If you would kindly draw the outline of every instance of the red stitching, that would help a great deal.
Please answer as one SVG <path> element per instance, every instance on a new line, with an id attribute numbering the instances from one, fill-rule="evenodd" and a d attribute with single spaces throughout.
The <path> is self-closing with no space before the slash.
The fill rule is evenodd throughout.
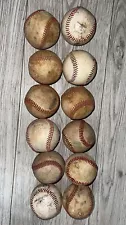
<path id="1" fill-rule="evenodd" d="M 50 28 L 50 27 L 52 23 L 53 22 L 57 22 L 58 23 L 57 19 L 56 18 L 52 16 L 48 21 L 46 25 L 44 30 L 43 35 L 41 42 L 41 48 L 43 46 L 45 42 L 47 37 L 47 33 Z"/>
<path id="2" fill-rule="evenodd" d="M 83 160 L 91 165 L 97 170 L 98 170 L 98 167 L 95 162 L 94 162 L 87 158 L 83 156 L 78 157 L 80 156 L 76 157 L 75 157 L 70 160 L 67 165 L 66 169 L 66 173 L 69 179 L 74 183 L 78 185 L 82 185 L 81 184 L 85 185 L 89 185 L 89 183 L 87 182 L 80 182 L 71 177 L 69 170 L 70 164 L 75 161 L 78 160 Z"/>
<path id="3" fill-rule="evenodd" d="M 54 56 L 42 56 L 38 57 L 37 55 L 37 60 L 34 61 L 39 62 L 41 62 L 41 60 L 45 60 L 43 61 L 50 60 L 48 61 L 53 60 L 55 60 L 53 59 L 57 60 L 57 56 L 53 55 Z M 31 63 L 29 62 L 31 65 L 32 63 L 31 61 Z"/>
<path id="4" fill-rule="evenodd" d="M 77 61 L 73 53 L 70 53 L 70 58 L 72 62 L 73 66 L 73 73 L 72 78 L 67 82 L 72 82 L 76 79 L 78 72 L 78 66 Z"/>
<path id="5" fill-rule="evenodd" d="M 50 147 L 53 136 L 54 130 L 54 125 L 52 121 L 48 120 L 49 126 L 50 126 L 49 133 L 46 144 L 46 147 L 47 151 L 51 151 Z"/>
<path id="6" fill-rule="evenodd" d="M 81 40 L 82 42 L 85 41 L 90 38 L 96 29 L 96 20 L 94 21 L 94 25 L 93 25 L 91 30 L 89 34 L 84 38 L 83 37 L 79 38 L 77 38 L 73 37 L 71 33 L 70 32 L 69 28 L 70 24 L 72 18 L 78 10 L 80 8 L 75 8 L 75 10 L 74 8 L 72 12 L 71 10 L 70 16 L 69 14 L 67 21 L 66 22 L 66 33 L 69 39 L 71 39 L 74 43 L 75 41 L 75 44 L 80 42 Z"/>
<path id="7" fill-rule="evenodd" d="M 74 37 L 70 34 L 70 30 L 69 29 L 70 23 L 72 18 L 78 10 L 78 8 L 74 8 L 76 9 L 73 9 L 68 17 L 67 21 L 66 22 L 66 33 L 68 37 L 69 38 L 75 41 Z"/>
<path id="8" fill-rule="evenodd" d="M 67 204 L 71 202 L 75 195 L 78 190 L 78 186 L 76 185 L 74 185 L 74 187 L 73 191 L 72 191 L 67 199 Z"/>
<path id="9" fill-rule="evenodd" d="M 93 145 L 89 143 L 85 140 L 85 139 L 83 135 L 84 127 L 85 123 L 86 122 L 82 120 L 80 121 L 79 132 L 79 136 L 80 140 L 83 144 L 83 145 L 87 147 L 91 147 Z"/>
<path id="10" fill-rule="evenodd" d="M 81 101 L 74 106 L 73 107 L 71 110 L 71 113 L 70 113 L 72 117 L 74 116 L 75 112 L 79 109 L 84 106 L 89 106 L 94 105 L 94 101 L 92 100 L 83 100 Z"/>
<path id="11" fill-rule="evenodd" d="M 61 176 L 63 171 L 61 166 L 58 162 L 51 160 L 47 160 L 49 161 L 42 162 L 36 165 L 32 164 L 32 169 L 35 170 L 39 169 L 45 166 L 51 165 L 55 166 L 59 169 L 60 173 Z"/>
<path id="12" fill-rule="evenodd" d="M 42 112 L 50 113 L 52 110 L 47 110 L 44 109 L 39 106 L 37 105 L 39 104 L 37 104 L 31 99 L 27 97 L 26 96 L 25 101 L 26 104 L 30 104 L 35 107 L 36 110 Z M 54 110 L 58 107 L 56 107 L 53 109 Z"/>
<path id="13" fill-rule="evenodd" d="M 69 147 L 71 151 L 75 153 L 76 152 L 73 146 L 72 145 L 72 144 L 68 139 L 64 133 L 62 133 L 64 140 L 67 144 Z"/>
<path id="14" fill-rule="evenodd" d="M 41 188 L 39 189 L 34 191 L 34 193 L 32 193 L 32 195 L 30 199 L 30 204 L 33 211 L 40 219 L 41 217 L 40 218 L 34 209 L 33 200 L 36 194 L 43 192 L 45 192 L 50 195 L 50 196 L 54 202 L 54 205 L 57 210 L 58 210 L 58 207 L 59 203 L 54 193 L 48 189 L 46 188 L 47 189 Z"/>
<path id="15" fill-rule="evenodd" d="M 97 67 L 97 63 L 95 59 L 94 60 L 94 64 L 91 70 L 87 79 L 86 84 L 87 84 L 91 81 L 93 73 L 95 75 L 94 73 Z"/>

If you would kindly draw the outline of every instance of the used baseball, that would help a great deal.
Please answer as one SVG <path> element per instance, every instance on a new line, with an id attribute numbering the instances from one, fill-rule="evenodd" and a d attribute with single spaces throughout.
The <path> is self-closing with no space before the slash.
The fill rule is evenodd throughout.
<path id="1" fill-rule="evenodd" d="M 78 121 L 73 121 L 67 124 L 63 130 L 62 132 L 63 140 L 64 143 L 67 148 L 71 151 L 75 153 L 84 152 L 90 149 L 95 143 L 95 134 L 93 129 L 88 123 L 83 120 L 76 120 Z"/>
<path id="2" fill-rule="evenodd" d="M 61 105 L 64 112 L 69 118 L 74 119 L 80 119 L 85 118 L 91 114 L 95 107 L 95 103 L 94 98 L 90 92 L 84 87 L 72 87 L 70 88 L 64 92 L 61 98 Z"/>
<path id="3" fill-rule="evenodd" d="M 54 45 L 57 41 L 59 37 L 60 32 L 60 28 L 59 23 L 53 15 L 52 15 L 48 12 L 44 10 L 40 10 L 33 12 L 26 20 L 24 26 L 24 30 L 25 36 L 27 40 L 34 48 L 39 49 L 44 49 L 49 48 Z"/>
<path id="4" fill-rule="evenodd" d="M 70 44 L 75 45 L 83 45 L 90 41 L 93 37 L 95 33 L 96 29 L 96 20 L 92 13 L 90 12 L 86 9 L 82 7 L 76 7 L 67 12 L 63 18 L 61 27 L 63 36 L 66 41 Z"/>
<path id="5" fill-rule="evenodd" d="M 34 175 L 38 181 L 45 184 L 54 183 L 58 182 L 62 177 L 64 173 L 65 165 L 65 163 L 63 157 L 57 152 L 53 152 L 55 151 L 46 153 L 48 152 L 41 153 L 38 155 L 36 157 L 33 162 L 32 167 Z"/>
<path id="6" fill-rule="evenodd" d="M 84 153 L 77 153 L 72 155 L 67 159 L 66 163 L 65 170 L 67 176 L 70 180 L 73 183 L 77 185 L 89 185 L 93 182 L 97 175 L 98 168 L 95 162 L 92 157 Z"/>
<path id="7" fill-rule="evenodd" d="M 63 205 L 66 211 L 72 218 L 77 219 L 84 219 L 90 216 L 94 208 L 94 197 L 92 192 L 90 188 L 86 186 L 82 185 L 80 186 L 74 185 L 76 184 L 71 184 L 65 191 L 63 195 Z"/>
<path id="8" fill-rule="evenodd" d="M 62 204 L 62 196 L 60 192 L 56 186 L 52 184 L 48 185 L 40 184 L 42 185 L 39 185 L 32 191 L 30 200 L 30 204 L 33 211 L 36 215 L 38 217 L 41 219 L 49 219 L 53 218 L 59 214 L 61 210 Z"/>
<path id="9" fill-rule="evenodd" d="M 63 63 L 63 73 L 65 77 L 66 80 L 70 83 L 76 85 L 86 85 L 95 77 L 97 69 L 97 64 L 95 58 L 89 53 L 85 51 L 81 50 L 75 50 L 77 51 L 73 51 L 68 54 Z"/>
<path id="10" fill-rule="evenodd" d="M 37 82 L 43 84 L 50 84 L 54 83 L 60 78 L 62 71 L 62 63 L 60 59 L 54 52 L 47 50 L 41 50 L 43 51 L 38 51 L 36 52 L 30 57 L 28 66 L 29 68 L 29 72 L 32 78 Z"/>
<path id="11" fill-rule="evenodd" d="M 52 116 L 58 110 L 60 102 L 59 96 L 55 90 L 51 87 L 47 85 L 35 85 L 30 88 L 25 97 L 25 104 L 27 109 L 34 117 L 41 118 L 47 118 Z"/>
<path id="12" fill-rule="evenodd" d="M 29 124 L 29 125 L 26 132 L 26 140 L 29 145 L 33 151 L 34 150 L 36 152 L 46 152 L 54 150 L 54 149 L 58 143 L 60 138 L 60 132 L 58 128 L 55 123 L 50 120 L 44 119 L 37 119 L 33 121 Z"/>

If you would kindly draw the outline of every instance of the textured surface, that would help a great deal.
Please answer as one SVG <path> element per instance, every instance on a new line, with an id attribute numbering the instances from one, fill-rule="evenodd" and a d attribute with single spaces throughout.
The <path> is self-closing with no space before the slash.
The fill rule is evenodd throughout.
<path id="1" fill-rule="evenodd" d="M 126 111 L 125 107 L 126 91 L 125 87 L 126 83 L 125 73 L 126 69 L 125 63 L 126 57 L 126 17 L 125 13 L 126 9 L 126 1 L 122 0 L 109 0 L 111 1 L 103 0 L 79 0 L 75 1 L 69 0 L 60 0 L 56 1 L 46 0 L 41 1 L 39 0 L 11 0 L 0 0 L 0 55 L 1 59 L 0 64 L 0 73 L 1 77 L 0 88 L 0 102 L 1 106 L 0 111 L 0 178 L 0 225 L 29 225 L 27 224 L 36 225 L 58 225 L 61 223 L 71 225 L 102 225 L 126 225 L 126 216 L 125 212 L 126 204 L 126 197 L 125 193 L 126 189 L 126 153 L 125 149 L 126 145 Z M 95 98 L 96 105 L 95 110 L 90 117 L 85 120 L 94 128 L 97 139 L 97 144 L 88 152 L 95 158 L 99 168 L 98 176 L 93 185 L 93 191 L 95 199 L 95 208 L 89 219 L 80 221 L 74 220 L 67 215 L 63 208 L 60 215 L 49 221 L 40 221 L 32 212 L 29 205 L 29 197 L 31 192 L 37 183 L 32 173 L 31 166 L 33 160 L 36 154 L 30 150 L 25 140 L 26 127 L 34 118 L 29 114 L 24 105 L 24 97 L 31 86 L 36 83 L 30 77 L 28 73 L 28 59 L 35 51 L 24 38 L 23 30 L 23 26 L 26 16 L 38 9 L 45 9 L 53 14 L 61 22 L 63 15 L 71 8 L 78 5 L 83 6 L 90 10 L 96 17 L 97 21 L 97 31 L 92 41 L 85 46 L 81 47 L 74 47 L 65 42 L 61 35 L 57 44 L 51 49 L 58 54 L 60 58 L 64 59 L 67 54 L 73 49 L 83 49 L 89 51 L 96 59 L 98 63 L 98 71 L 95 79 L 87 87 L 92 93 Z M 60 108 L 57 114 L 52 117 L 60 129 L 61 129 L 70 121 Z M 63 77 L 54 86 L 60 95 L 70 86 Z M 65 159 L 71 154 L 64 146 L 61 140 L 56 150 L 63 155 Z M 69 183 L 65 175 L 58 185 L 62 193 Z"/>

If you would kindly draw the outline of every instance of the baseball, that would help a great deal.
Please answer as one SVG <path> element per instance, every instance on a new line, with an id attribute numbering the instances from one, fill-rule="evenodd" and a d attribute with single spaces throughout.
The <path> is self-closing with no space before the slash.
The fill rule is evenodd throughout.
<path id="1" fill-rule="evenodd" d="M 72 9 L 65 14 L 63 19 L 62 21 L 61 28 L 64 39 L 70 44 L 75 45 L 83 45 L 90 41 L 93 37 L 96 31 L 96 20 L 92 13 L 90 12 L 86 9 L 82 7 L 77 7 Z"/>
<path id="2" fill-rule="evenodd" d="M 77 153 L 72 155 L 67 159 L 65 169 L 66 174 L 69 179 L 73 183 L 77 185 L 89 185 L 93 182 L 97 175 L 98 168 L 95 162 L 92 157 L 84 153 Z"/>
<path id="3" fill-rule="evenodd" d="M 33 121 L 29 124 L 29 125 L 26 132 L 26 140 L 28 144 L 31 148 L 33 151 L 41 153 L 42 152 L 46 152 L 54 150 L 54 149 L 58 143 L 60 138 L 60 132 L 58 128 L 55 123 L 48 119 L 37 119 Z"/>
<path id="4" fill-rule="evenodd" d="M 40 10 L 33 12 L 26 20 L 24 26 L 24 33 L 27 40 L 34 48 L 39 49 L 45 49 L 49 48 L 54 45 L 57 41 L 59 37 L 60 31 L 60 26 L 58 21 L 57 21 L 55 17 L 48 12 L 44 10 Z"/>
<path id="5" fill-rule="evenodd" d="M 62 177 L 64 174 L 65 167 L 65 163 L 63 158 L 58 152 L 54 152 L 54 151 L 52 152 L 47 152 L 41 153 L 35 157 L 34 162 L 33 160 L 32 168 L 34 175 L 39 182 L 46 184 L 55 183 L 59 181 Z"/>
<path id="6" fill-rule="evenodd" d="M 31 208 L 38 218 L 39 217 L 40 219 L 44 219 L 44 220 L 53 218 L 59 214 L 61 210 L 62 204 L 62 196 L 60 192 L 56 186 L 52 184 L 48 185 L 40 184 L 33 190 L 31 194 L 30 201 Z"/>
<path id="7" fill-rule="evenodd" d="M 76 184 L 71 184 L 65 191 L 63 195 L 63 205 L 66 211 L 72 218 L 77 219 L 84 219 L 90 216 L 94 208 L 94 197 L 92 192 L 90 188 L 86 186 L 82 185 L 80 186 L 74 185 Z"/>
<path id="8" fill-rule="evenodd" d="M 66 90 L 61 97 L 61 105 L 64 112 L 70 119 L 81 119 L 85 118 L 91 114 L 95 107 L 95 103 L 94 98 L 90 92 L 84 87 L 78 86 L 80 87 L 72 87 Z"/>
<path id="9" fill-rule="evenodd" d="M 58 93 L 51 87 L 47 85 L 35 85 L 30 88 L 25 97 L 25 100 L 24 100 L 26 107 L 30 114 L 34 115 L 33 116 L 41 119 L 42 118 L 47 118 L 52 116 L 58 110 L 60 103 L 60 101 Z"/>
<path id="10" fill-rule="evenodd" d="M 32 78 L 37 82 L 43 84 L 50 84 L 54 83 L 60 78 L 62 71 L 62 63 L 60 59 L 54 52 L 47 50 L 41 50 L 43 51 L 38 51 L 36 52 L 30 57 L 28 66 L 29 70 L 29 72 Z"/>
<path id="11" fill-rule="evenodd" d="M 89 53 L 85 51 L 81 50 L 75 50 L 77 51 L 73 51 L 68 54 L 63 63 L 63 73 L 65 77 L 66 80 L 70 83 L 76 85 L 86 85 L 95 77 L 97 69 L 97 64 L 95 58 Z"/>
<path id="12" fill-rule="evenodd" d="M 64 128 L 62 132 L 63 141 L 65 145 L 68 149 L 74 153 L 84 152 L 90 149 L 95 143 L 95 134 L 93 129 L 88 123 L 83 120 L 76 120 L 78 121 L 73 121 L 67 124 Z"/>

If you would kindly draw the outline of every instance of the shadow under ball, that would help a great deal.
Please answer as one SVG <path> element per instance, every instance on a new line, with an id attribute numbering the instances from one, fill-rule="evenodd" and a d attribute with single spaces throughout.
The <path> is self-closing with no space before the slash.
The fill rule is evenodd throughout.
<path id="1" fill-rule="evenodd" d="M 48 12 L 44 10 L 40 10 L 33 12 L 26 20 L 24 26 L 24 33 L 27 40 L 31 45 L 32 46 L 37 49 L 45 49 L 49 48 L 54 45 L 57 41 L 59 37 L 60 33 L 60 27 L 59 23 L 55 17 L 51 14 Z"/>

